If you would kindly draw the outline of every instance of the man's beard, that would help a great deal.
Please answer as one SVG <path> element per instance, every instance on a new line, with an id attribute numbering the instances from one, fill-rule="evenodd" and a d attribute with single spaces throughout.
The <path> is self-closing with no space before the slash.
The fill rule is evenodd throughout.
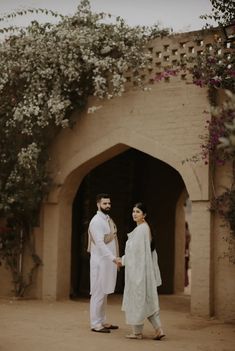
<path id="1" fill-rule="evenodd" d="M 110 213 L 110 208 L 106 209 L 104 209 L 100 207 L 100 211 L 107 215 L 108 214 Z"/>

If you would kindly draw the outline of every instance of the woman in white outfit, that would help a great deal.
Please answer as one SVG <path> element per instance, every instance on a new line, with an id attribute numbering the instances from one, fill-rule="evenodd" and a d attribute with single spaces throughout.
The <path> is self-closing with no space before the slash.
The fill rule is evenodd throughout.
<path id="1" fill-rule="evenodd" d="M 146 318 L 150 321 L 155 331 L 154 340 L 160 340 L 165 336 L 161 327 L 161 323 L 159 315 L 159 302 L 157 290 L 157 286 L 161 285 L 161 278 L 158 263 L 156 250 L 151 251 L 151 244 L 152 238 L 150 228 L 145 220 L 146 214 L 145 206 L 141 203 L 136 203 L 133 209 L 132 216 L 137 225 L 135 229 L 129 234 L 125 249 L 125 255 L 121 258 L 122 262 L 122 266 L 125 266 L 125 285 L 122 306 L 122 310 L 125 311 L 126 319 L 126 323 L 132 325 L 132 333 L 126 336 L 127 338 L 134 339 L 142 339 L 143 335 L 142 333 L 145 319 Z"/>

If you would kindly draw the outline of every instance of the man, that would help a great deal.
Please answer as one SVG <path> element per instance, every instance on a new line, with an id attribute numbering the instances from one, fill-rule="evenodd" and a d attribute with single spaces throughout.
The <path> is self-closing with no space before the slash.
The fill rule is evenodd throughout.
<path id="1" fill-rule="evenodd" d="M 118 251 L 118 245 L 116 227 L 109 215 L 111 204 L 110 196 L 104 193 L 97 195 L 96 200 L 98 209 L 97 213 L 92 219 L 89 225 L 88 234 L 88 250 L 91 254 L 90 259 L 90 292 L 91 296 L 90 301 L 90 320 L 91 330 L 95 332 L 110 333 L 110 329 L 118 329 L 118 326 L 106 323 L 106 316 L 105 312 L 107 301 L 107 295 L 113 293 L 115 288 L 117 275 L 117 266 L 119 262 L 117 258 L 119 256 Z"/>

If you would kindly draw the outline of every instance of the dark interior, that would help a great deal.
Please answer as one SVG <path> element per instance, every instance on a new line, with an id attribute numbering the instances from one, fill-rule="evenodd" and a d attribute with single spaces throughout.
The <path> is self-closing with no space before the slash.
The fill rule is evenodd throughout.
<path id="1" fill-rule="evenodd" d="M 144 153 L 134 149 L 129 149 L 95 168 L 84 178 L 78 190 L 73 203 L 72 229 L 71 290 L 71 298 L 82 296 L 89 296 L 89 255 L 87 252 L 87 232 L 89 221 L 96 212 L 96 194 L 105 192 L 111 194 L 112 206 L 111 215 L 117 225 L 120 249 L 120 255 L 124 254 L 125 244 L 127 238 L 126 234 L 132 230 L 135 225 L 132 219 L 131 215 L 133 204 L 138 201 L 144 202 L 148 210 L 147 221 L 149 222 L 156 237 L 159 262 L 163 283 L 159 289 L 159 293 L 172 294 L 174 289 L 174 251 L 175 229 L 175 213 L 177 201 L 181 193 L 185 187 L 184 183 L 179 173 L 169 165 Z M 116 289 L 115 293 L 122 293 L 124 282 L 124 268 L 118 274 Z"/>

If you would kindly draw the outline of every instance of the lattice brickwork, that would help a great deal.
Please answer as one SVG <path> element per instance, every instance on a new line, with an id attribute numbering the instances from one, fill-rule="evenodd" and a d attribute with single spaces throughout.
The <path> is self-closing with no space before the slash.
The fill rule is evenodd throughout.
<path id="1" fill-rule="evenodd" d="M 192 81 L 189 72 L 186 68 L 192 68 L 194 64 L 193 60 L 196 56 L 201 55 L 207 50 L 211 51 L 213 56 L 214 47 L 216 43 L 220 46 L 218 53 L 221 57 L 226 57 L 228 61 L 231 59 L 231 51 L 229 43 L 225 44 L 223 35 L 220 30 L 216 29 L 211 30 L 204 30 L 172 35 L 168 37 L 154 39 L 153 41 L 149 43 L 148 50 L 151 55 L 147 69 L 141 72 L 141 77 L 145 84 L 153 84 L 158 76 L 161 76 L 162 72 L 172 68 L 174 70 L 181 67 L 185 68 L 185 71 L 181 71 L 181 73 L 175 77 L 171 76 L 163 78 L 166 82 L 170 82 L 173 79 L 178 79 Z M 127 88 L 136 86 L 135 75 L 130 73 L 126 75 L 127 83 Z"/>

